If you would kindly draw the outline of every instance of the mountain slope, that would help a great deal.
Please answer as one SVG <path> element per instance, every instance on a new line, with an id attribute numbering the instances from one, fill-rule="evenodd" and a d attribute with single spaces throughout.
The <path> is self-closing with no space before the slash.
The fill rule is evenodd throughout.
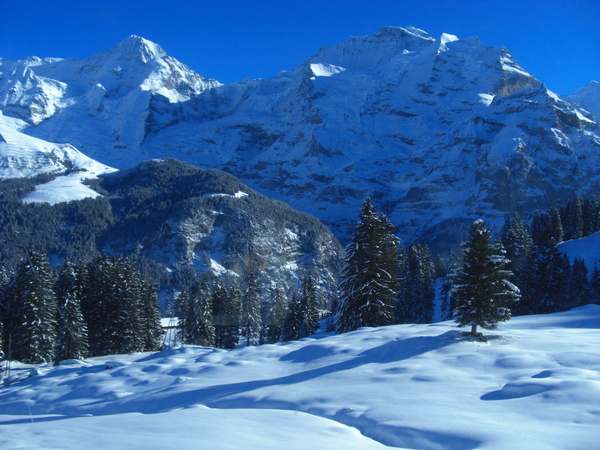
<path id="1" fill-rule="evenodd" d="M 18 99 L 11 97 L 0 102 L 7 115 L 36 104 L 35 126 L 23 132 L 54 142 L 68 142 L 95 159 L 118 168 L 131 166 L 140 160 L 170 156 L 205 167 L 227 170 L 258 191 L 319 217 L 343 240 L 349 236 L 361 203 L 367 195 L 398 225 L 398 233 L 406 240 L 429 236 L 438 251 L 453 243 L 472 219 L 482 217 L 495 224 L 501 224 L 505 215 L 518 210 L 524 216 L 534 208 L 546 208 L 571 198 L 575 194 L 592 194 L 600 188 L 600 128 L 590 112 L 557 97 L 516 62 L 505 48 L 486 46 L 474 37 L 462 39 L 446 34 L 437 39 L 416 28 L 384 27 L 372 36 L 355 37 L 334 46 L 323 48 L 296 68 L 270 78 L 223 85 L 200 76 L 168 57 L 159 47 L 140 38 L 129 38 L 110 50 L 84 61 L 37 60 L 14 63 L 27 69 L 21 78 L 37 76 L 60 101 L 35 102 L 26 90 Z"/>
<path id="2" fill-rule="evenodd" d="M 590 305 L 567 312 L 538 316 L 517 317 L 499 326 L 485 343 L 470 341 L 450 322 L 427 325 L 403 325 L 362 329 L 342 335 L 321 335 L 284 344 L 244 348 L 228 351 L 197 347 L 178 348 L 156 353 L 92 358 L 83 362 L 67 361 L 58 366 L 38 366 L 40 374 L 0 389 L 0 446 L 56 446 L 80 449 L 82 436 L 77 430 L 85 429 L 85 436 L 97 445 L 115 447 L 139 446 L 191 448 L 203 447 L 236 448 L 281 448 L 282 443 L 293 449 L 326 448 L 379 448 L 383 445 L 418 449 L 595 448 L 600 437 L 598 422 L 600 395 L 600 359 L 596 350 L 600 344 L 600 306 Z M 13 363 L 14 380 L 26 376 L 29 367 Z"/>
<path id="3" fill-rule="evenodd" d="M 250 274 L 257 274 L 260 285 L 266 290 L 279 286 L 286 292 L 294 287 L 306 276 L 312 274 L 322 290 L 324 308 L 328 308 L 335 289 L 342 256 L 342 247 L 330 231 L 314 217 L 294 210 L 281 202 L 269 199 L 246 186 L 230 174 L 216 170 L 205 170 L 174 160 L 167 159 L 159 161 L 149 161 L 135 167 L 89 181 L 85 188 L 92 192 L 85 201 L 65 203 L 53 200 L 52 193 L 38 187 L 31 193 L 35 180 L 8 180 L 0 183 L 0 259 L 6 269 L 14 268 L 27 248 L 37 248 L 48 253 L 56 263 L 65 258 L 77 261 L 96 251 L 135 256 L 145 266 L 145 273 L 166 293 L 190 286 L 194 273 L 210 273 L 234 278 L 243 285 Z M 65 181 L 65 177 L 59 177 L 41 186 L 51 188 Z"/>

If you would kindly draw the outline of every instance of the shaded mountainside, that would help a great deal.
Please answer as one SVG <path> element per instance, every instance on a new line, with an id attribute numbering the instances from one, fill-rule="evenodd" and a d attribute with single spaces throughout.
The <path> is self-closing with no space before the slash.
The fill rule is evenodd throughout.
<path id="1" fill-rule="evenodd" d="M 83 61 L 31 58 L 17 63 L 0 61 L 14 73 L 0 78 L 0 106 L 22 132 L 52 142 L 68 142 L 87 155 L 113 167 L 124 168 L 150 158 L 174 157 L 203 167 L 225 169 L 256 190 L 319 217 L 343 240 L 348 238 L 361 202 L 369 195 L 397 226 L 404 241 L 426 237 L 437 251 L 463 237 L 464 226 L 480 216 L 493 225 L 500 225 L 507 213 L 519 212 L 526 217 L 533 209 L 550 207 L 570 199 L 576 194 L 589 195 L 600 189 L 600 129 L 593 114 L 553 94 L 514 60 L 506 48 L 486 46 L 474 37 L 462 39 L 444 33 L 438 40 L 416 28 L 384 27 L 372 36 L 355 37 L 319 51 L 296 68 L 267 79 L 243 81 L 224 85 L 199 75 L 166 55 L 157 45 L 136 37 L 128 38 L 110 50 Z M 597 91 L 579 92 L 578 105 L 586 105 L 585 98 Z"/>
<path id="2" fill-rule="evenodd" d="M 189 283 L 192 272 L 209 272 L 238 278 L 242 283 L 247 275 L 257 272 L 272 284 L 294 287 L 301 278 L 312 272 L 326 293 L 335 290 L 342 250 L 337 240 L 326 227 L 314 217 L 294 210 L 279 201 L 269 199 L 250 189 L 230 174 L 217 170 L 205 170 L 171 159 L 149 161 L 134 168 L 105 176 L 89 184 L 103 196 L 78 201 L 51 205 L 43 203 L 23 204 L 20 199 L 38 182 L 47 180 L 7 180 L 0 183 L 1 206 L 3 210 L 0 238 L 1 257 L 8 267 L 14 266 L 25 249 L 35 246 L 49 252 L 57 261 L 65 257 L 74 258 L 102 250 L 110 254 L 136 255 L 144 268 L 164 288 L 179 288 Z"/>

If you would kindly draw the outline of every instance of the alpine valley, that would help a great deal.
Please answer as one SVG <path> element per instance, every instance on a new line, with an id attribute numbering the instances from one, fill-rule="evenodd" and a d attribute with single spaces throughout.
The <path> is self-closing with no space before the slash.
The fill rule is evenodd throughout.
<path id="1" fill-rule="evenodd" d="M 29 179 L 26 201 L 53 203 L 103 196 L 110 200 L 112 238 L 93 237 L 106 249 L 143 254 L 169 267 L 183 262 L 224 270 L 236 270 L 243 266 L 274 272 L 301 268 L 319 267 L 322 282 L 333 285 L 334 261 L 342 253 L 335 237 L 347 242 L 363 200 L 368 196 L 391 219 L 404 242 L 426 241 L 434 252 L 453 249 L 475 218 L 483 218 L 495 227 L 502 224 L 506 216 L 517 211 L 527 218 L 536 210 L 563 204 L 577 195 L 592 195 L 600 190 L 600 129 L 597 119 L 600 89 L 595 82 L 562 99 L 516 63 L 507 49 L 487 46 L 474 37 L 462 39 L 445 33 L 437 39 L 416 28 L 384 27 L 372 36 L 355 37 L 331 47 L 325 47 L 293 69 L 267 78 L 224 84 L 201 75 L 169 56 L 159 45 L 133 35 L 110 49 L 84 60 L 31 57 L 14 63 L 0 58 L 0 177 Z M 318 218 L 332 230 L 334 235 L 307 215 L 293 212 L 265 195 Z M 122 212 L 128 201 L 140 210 Z M 83 180 L 100 176 L 100 180 L 83 185 Z M 253 224 L 236 233 L 239 223 Z"/>

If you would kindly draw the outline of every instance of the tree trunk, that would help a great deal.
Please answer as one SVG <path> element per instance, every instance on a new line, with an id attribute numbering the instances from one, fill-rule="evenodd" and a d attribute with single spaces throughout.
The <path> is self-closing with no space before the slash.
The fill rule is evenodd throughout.
<path id="1" fill-rule="evenodd" d="M 471 331 L 471 336 L 476 337 L 478 336 L 477 329 L 477 324 L 472 324 Z"/>

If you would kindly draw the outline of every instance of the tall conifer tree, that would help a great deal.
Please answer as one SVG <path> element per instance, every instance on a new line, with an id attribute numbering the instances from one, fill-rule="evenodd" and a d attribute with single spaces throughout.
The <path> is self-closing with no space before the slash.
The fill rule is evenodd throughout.
<path id="1" fill-rule="evenodd" d="M 337 332 L 347 332 L 365 326 L 380 326 L 394 323 L 394 300 L 397 294 L 400 265 L 399 258 L 399 240 L 394 234 L 394 227 L 385 216 L 376 211 L 369 197 L 364 202 L 352 240 L 346 250 L 346 264 L 342 274 L 340 289 L 341 296 L 335 320 Z"/>
<path id="2" fill-rule="evenodd" d="M 453 288 L 452 293 L 456 301 L 455 318 L 459 326 L 471 325 L 471 332 L 472 336 L 478 336 L 477 327 L 488 329 L 495 329 L 498 322 L 510 319 L 511 315 L 511 306 L 519 297 L 518 288 L 509 281 L 512 273 L 504 268 L 508 262 L 502 244 L 492 242 L 491 232 L 487 229 L 483 220 L 476 220 L 471 228 L 469 240 L 462 245 L 462 265 L 453 276 Z"/>

